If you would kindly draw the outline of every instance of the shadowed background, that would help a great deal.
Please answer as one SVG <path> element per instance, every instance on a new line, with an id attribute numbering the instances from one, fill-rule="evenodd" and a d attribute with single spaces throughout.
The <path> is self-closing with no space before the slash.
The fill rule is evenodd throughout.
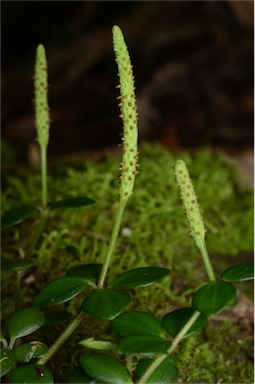
<path id="1" fill-rule="evenodd" d="M 140 139 L 159 141 L 172 150 L 205 146 L 218 147 L 230 152 L 252 148 L 253 144 L 253 1 L 141 1 L 27 2 L 12 2 L 2 1 L 2 134 L 4 159 L 33 161 L 36 156 L 33 98 L 33 77 L 36 46 L 40 43 L 45 45 L 48 60 L 49 82 L 49 103 L 51 111 L 51 127 L 49 149 L 49 156 L 72 154 L 77 155 L 89 150 L 100 150 L 118 144 L 121 125 L 117 103 L 117 70 L 112 47 L 112 25 L 117 24 L 122 28 L 131 56 L 135 76 L 139 114 Z"/>

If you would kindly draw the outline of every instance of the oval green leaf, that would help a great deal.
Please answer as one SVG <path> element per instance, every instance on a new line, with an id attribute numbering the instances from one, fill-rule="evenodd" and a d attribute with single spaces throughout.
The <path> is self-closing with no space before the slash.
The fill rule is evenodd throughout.
<path id="1" fill-rule="evenodd" d="M 34 265 L 34 262 L 28 259 L 15 260 L 11 260 L 4 257 L 1 257 L 1 266 L 2 270 L 15 271 L 21 271 L 30 268 Z"/>
<path id="2" fill-rule="evenodd" d="M 82 310 L 87 313 L 93 316 L 100 318 L 109 320 L 113 319 L 121 313 L 129 304 L 131 300 L 130 296 L 125 292 L 117 290 L 111 289 L 99 289 L 94 291 L 87 297 L 85 299 L 82 304 Z"/>
<path id="3" fill-rule="evenodd" d="M 147 286 L 169 275 L 171 270 L 165 268 L 155 267 L 141 267 L 143 268 L 138 268 L 128 271 L 114 279 L 110 286 L 116 288 L 133 288 Z"/>
<path id="4" fill-rule="evenodd" d="M 161 362 L 158 366 L 147 379 L 145 382 L 147 384 L 156 384 L 154 383 L 161 384 L 169 384 L 175 382 L 175 381 L 178 376 L 178 369 L 175 360 L 172 356 L 166 355 L 165 359 Z M 136 376 L 138 380 L 142 377 L 151 364 L 154 360 L 152 359 L 141 359 L 138 363 L 136 370 Z"/>
<path id="5" fill-rule="evenodd" d="M 170 346 L 170 341 L 163 338 L 151 335 L 137 335 L 133 336 L 129 336 L 122 339 L 120 341 L 118 344 L 118 349 L 119 353 L 124 354 L 133 354 L 137 355 L 150 356 L 165 353 Z"/>
<path id="6" fill-rule="evenodd" d="M 53 281 L 46 286 L 36 297 L 33 302 L 33 304 L 42 307 L 54 306 L 68 301 L 76 296 L 87 286 L 88 282 L 87 280 L 81 278 L 69 276 L 64 276 Z"/>
<path id="7" fill-rule="evenodd" d="M 8 331 L 10 336 L 13 341 L 20 337 L 23 337 L 30 334 L 34 332 L 42 326 L 44 322 L 44 316 L 39 308 L 34 307 L 28 308 L 17 312 L 12 315 L 8 323 Z"/>
<path id="8" fill-rule="evenodd" d="M 133 384 L 132 380 L 127 370 L 118 359 L 109 355 L 93 354 L 82 356 L 80 359 L 81 364 L 87 374 L 96 379 L 101 383 L 107 383 L 111 384 L 115 383 L 122 384 Z"/>
<path id="9" fill-rule="evenodd" d="M 98 350 L 112 350 L 116 349 L 116 344 L 113 343 L 109 341 L 100 341 L 96 340 L 93 338 L 89 338 L 79 342 L 79 344 L 87 348 Z"/>
<path id="10" fill-rule="evenodd" d="M 47 345 L 39 341 L 31 341 L 31 342 L 23 344 L 19 346 L 15 349 L 15 354 L 17 361 L 27 363 L 25 362 L 29 362 L 32 358 L 39 358 L 44 355 L 47 351 L 48 349 Z"/>
<path id="11" fill-rule="evenodd" d="M 163 328 L 159 320 L 153 315 L 147 312 L 139 311 L 133 311 L 129 312 L 123 313 L 117 317 L 113 320 L 111 324 L 114 331 L 118 333 L 120 337 L 123 337 L 137 335 L 152 335 L 162 337 L 164 336 Z"/>
<path id="12" fill-rule="evenodd" d="M 192 301 L 192 307 L 198 311 L 206 315 L 211 316 L 215 315 L 221 312 L 235 300 L 236 294 L 236 289 L 231 283 L 222 281 L 213 281 L 202 287 L 194 294 Z"/>
<path id="13" fill-rule="evenodd" d="M 20 223 L 33 214 L 38 209 L 35 207 L 26 207 L 10 212 L 8 212 L 1 217 L 1 230 L 12 226 Z"/>
<path id="14" fill-rule="evenodd" d="M 10 383 L 13 384 L 23 383 L 32 384 L 53 384 L 54 380 L 52 375 L 48 368 L 44 366 L 40 366 L 33 364 L 29 365 L 27 365 L 19 367 L 11 372 L 10 375 Z"/>
<path id="15" fill-rule="evenodd" d="M 186 323 L 188 321 L 195 311 L 193 308 L 182 308 L 173 311 L 167 314 L 162 318 L 161 323 L 163 327 L 168 333 L 170 335 L 173 337 L 177 336 L 177 335 L 181 330 Z M 205 315 L 201 313 L 198 318 L 188 331 L 183 338 L 190 336 L 198 332 L 203 328 L 207 321 L 207 317 Z"/>
<path id="16" fill-rule="evenodd" d="M 7 348 L 2 348 L 1 350 L 0 369 L 0 377 L 4 376 L 5 375 L 14 367 L 16 363 L 16 359 L 15 355 L 13 351 Z"/>
<path id="17" fill-rule="evenodd" d="M 69 197 L 71 198 L 67 198 L 54 202 L 52 202 L 48 203 L 49 208 L 53 209 L 68 208 L 79 208 L 95 204 L 95 201 L 87 197 Z"/>
<path id="18" fill-rule="evenodd" d="M 229 282 L 233 282 L 250 280 L 254 279 L 254 263 L 243 263 L 231 267 L 225 270 L 221 275 L 221 280 L 223 280 Z"/>
<path id="19" fill-rule="evenodd" d="M 73 276 L 78 277 L 89 280 L 90 281 L 94 281 L 92 282 L 98 281 L 102 268 L 103 264 L 84 264 L 86 265 L 81 265 L 73 268 L 68 271 L 67 271 L 66 275 L 69 276 Z"/>

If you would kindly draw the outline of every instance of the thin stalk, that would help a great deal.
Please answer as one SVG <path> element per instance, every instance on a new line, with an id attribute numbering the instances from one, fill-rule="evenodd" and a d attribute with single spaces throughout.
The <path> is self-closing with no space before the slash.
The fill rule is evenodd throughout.
<path id="1" fill-rule="evenodd" d="M 198 248 L 199 248 L 208 276 L 210 281 L 214 281 L 216 280 L 212 265 L 210 260 L 208 252 L 206 246 L 205 241 L 201 241 L 196 243 Z"/>
<path id="2" fill-rule="evenodd" d="M 168 355 L 164 354 L 165 355 L 161 355 L 154 360 L 150 365 L 149 367 L 142 376 L 137 382 L 137 384 L 146 384 L 147 380 L 151 375 L 154 371 L 162 362 Z"/>
<path id="3" fill-rule="evenodd" d="M 98 287 L 101 288 L 103 287 L 106 276 L 109 266 L 113 253 L 116 243 L 121 223 L 124 212 L 126 205 L 127 199 L 120 199 L 118 208 L 115 219 L 111 238 L 108 250 L 98 283 Z M 81 311 L 78 315 L 63 332 L 58 338 L 52 345 L 45 355 L 36 363 L 39 365 L 44 365 L 57 351 L 61 346 L 74 331 L 82 320 L 85 314 Z"/>
<path id="4" fill-rule="evenodd" d="M 200 315 L 200 312 L 196 311 L 193 314 L 180 331 L 176 336 L 173 341 L 170 347 L 167 351 L 167 354 L 161 355 L 158 357 L 153 361 L 137 383 L 138 384 L 146 384 L 147 381 L 151 375 L 162 362 L 169 354 L 172 354 L 177 347 L 183 337 L 191 327 Z"/>
<path id="5" fill-rule="evenodd" d="M 27 258 L 29 258 L 31 257 L 36 245 L 39 238 L 45 226 L 46 221 L 48 213 L 47 209 L 40 212 L 40 219 L 34 232 L 29 247 L 27 251 Z"/>
<path id="6" fill-rule="evenodd" d="M 66 340 L 71 336 L 75 329 L 76 329 L 83 319 L 86 313 L 80 312 L 77 316 L 62 333 L 52 345 L 42 358 L 38 360 L 37 364 L 39 365 L 43 365 L 47 363 L 49 359 L 53 356 Z"/>
<path id="7" fill-rule="evenodd" d="M 1 344 L 2 343 L 4 348 L 8 348 L 8 343 L 6 339 L 5 338 L 4 339 L 2 335 L 0 342 L 1 340 Z"/>
<path id="8" fill-rule="evenodd" d="M 13 350 L 16 340 L 16 338 L 12 338 L 11 336 L 8 348 L 11 350 Z"/>
<path id="9" fill-rule="evenodd" d="M 41 171 L 42 189 L 42 208 L 45 209 L 46 209 L 47 205 L 47 146 L 42 145 L 40 146 L 41 152 Z"/>
<path id="10" fill-rule="evenodd" d="M 173 353 L 176 348 L 180 342 L 187 332 L 195 322 L 199 316 L 200 314 L 200 312 L 199 311 L 195 311 L 193 314 L 180 331 L 176 336 L 173 341 L 170 347 L 167 352 L 169 354 Z"/>
<path id="11" fill-rule="evenodd" d="M 107 253 L 100 276 L 98 282 L 98 288 L 103 288 L 103 287 L 106 277 L 108 271 L 109 265 L 111 261 L 114 249 L 116 245 L 117 239 L 119 232 L 121 223 L 126 205 L 127 201 L 127 199 L 121 199 L 120 197 L 118 209 L 116 215 L 113 228 L 109 245 Z"/>

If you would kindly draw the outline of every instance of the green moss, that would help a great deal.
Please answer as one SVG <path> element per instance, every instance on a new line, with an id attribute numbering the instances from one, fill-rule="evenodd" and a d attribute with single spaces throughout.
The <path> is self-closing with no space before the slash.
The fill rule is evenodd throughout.
<path id="1" fill-rule="evenodd" d="M 214 155 L 208 150 L 200 151 L 192 155 L 185 153 L 174 155 L 160 146 L 144 143 L 140 149 L 140 173 L 135 182 L 134 193 L 127 206 L 118 245 L 110 270 L 108 281 L 112 280 L 116 275 L 130 269 L 143 266 L 169 267 L 172 271 L 171 277 L 151 286 L 131 291 L 133 301 L 130 308 L 150 311 L 159 317 L 177 307 L 189 305 L 192 293 L 202 282 L 206 281 L 206 275 L 201 258 L 192 239 L 188 234 L 189 228 L 184 214 L 175 180 L 173 168 L 177 158 L 182 158 L 189 168 L 207 230 L 206 235 L 206 243 L 218 278 L 222 270 L 235 263 L 253 260 L 253 191 L 241 187 L 237 180 L 235 170 L 224 158 Z M 107 156 L 102 162 L 86 161 L 57 161 L 51 164 L 49 171 L 48 188 L 49 201 L 69 196 L 87 196 L 96 200 L 96 205 L 81 209 L 56 211 L 50 215 L 44 232 L 33 256 L 37 263 L 36 267 L 25 273 L 21 290 L 21 305 L 29 305 L 41 287 L 57 277 L 64 275 L 66 270 L 77 265 L 94 262 L 102 262 L 106 252 L 118 200 L 118 181 L 120 154 Z M 181 362 L 182 382 L 195 382 L 248 383 L 251 377 L 250 368 L 246 370 L 247 358 L 242 354 L 243 348 L 234 338 L 236 331 L 238 336 L 241 330 L 230 324 L 217 326 L 217 333 L 210 322 L 205 332 L 200 336 L 189 339 L 181 348 L 178 358 Z M 39 204 L 41 181 L 39 175 L 23 167 L 17 167 L 11 176 L 3 174 L 3 183 L 2 204 L 3 212 L 20 207 L 20 204 L 29 205 Z M 2 252 L 6 257 L 19 258 L 21 250 L 25 251 L 29 243 L 31 233 L 36 223 L 36 215 L 19 225 L 4 231 L 2 237 Z M 13 309 L 9 299 L 14 294 L 13 275 L 8 272 L 3 272 L 2 286 L 3 290 L 2 304 L 5 318 Z M 106 322 L 100 322 L 95 331 L 93 321 L 77 331 L 74 340 L 80 340 L 87 337 L 99 337 L 105 333 Z M 75 300 L 63 306 L 73 313 L 77 311 L 83 298 L 79 296 Z M 252 284 L 248 283 L 245 289 L 251 299 L 253 294 Z M 187 363 L 183 357 L 189 345 L 191 352 Z M 223 343 L 228 332 L 232 337 L 233 343 Z M 237 356 L 242 364 L 233 363 Z M 212 366 L 217 368 L 217 374 L 212 373 Z M 70 363 L 67 350 L 66 365 Z M 224 364 L 229 357 L 231 364 Z"/>
<path id="2" fill-rule="evenodd" d="M 251 334 L 248 338 L 241 337 L 244 330 L 241 325 L 234 324 L 233 321 L 228 320 L 215 322 L 212 320 L 200 335 L 191 337 L 185 340 L 178 352 L 176 357 L 179 364 L 181 375 L 178 382 L 193 383 L 254 383 L 253 377 L 254 373 L 253 367 L 252 348 L 253 343 Z"/>

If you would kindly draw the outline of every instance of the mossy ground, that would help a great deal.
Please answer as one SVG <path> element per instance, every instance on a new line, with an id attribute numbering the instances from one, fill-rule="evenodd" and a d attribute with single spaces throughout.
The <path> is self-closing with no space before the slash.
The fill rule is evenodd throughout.
<path id="1" fill-rule="evenodd" d="M 207 279 L 201 259 L 192 239 L 188 234 L 189 230 L 181 204 L 172 168 L 177 158 L 185 160 L 189 168 L 207 230 L 207 245 L 217 277 L 228 266 L 252 259 L 253 241 L 253 193 L 239 185 L 235 171 L 225 158 L 214 155 L 208 150 L 200 151 L 191 155 L 187 153 L 173 155 L 159 145 L 143 144 L 140 150 L 140 173 L 136 180 L 134 193 L 127 206 L 114 259 L 110 267 L 109 280 L 129 269 L 144 266 L 157 266 L 170 268 L 172 272 L 170 279 L 166 278 L 159 283 L 132 292 L 133 301 L 130 308 L 149 311 L 160 317 L 175 308 L 189 305 L 192 292 Z M 20 307 L 29 306 L 42 286 L 64 274 L 66 270 L 77 265 L 103 261 L 110 236 L 118 199 L 118 169 L 121 155 L 117 154 L 106 157 L 102 162 L 86 161 L 60 161 L 50 164 L 48 181 L 49 200 L 61 199 L 67 196 L 88 196 L 96 201 L 95 205 L 82 209 L 57 211 L 49 217 L 46 227 L 33 256 L 37 266 L 23 274 Z M 198 335 L 183 341 L 176 355 L 180 368 L 180 382 L 195 383 L 253 383 L 253 366 L 251 356 L 252 337 L 251 330 L 244 327 L 237 313 L 231 311 L 228 317 L 210 321 L 205 330 Z M 2 207 L 4 212 L 25 205 L 40 204 L 40 175 L 23 167 L 19 167 L 13 176 L 3 175 Z M 66 381 L 65 374 L 70 370 L 70 363 L 76 364 L 79 353 L 83 353 L 82 348 L 76 346 L 76 342 L 87 337 L 101 338 L 105 336 L 110 337 L 109 323 L 89 318 L 86 325 L 80 328 L 59 352 L 51 366 L 57 366 L 58 379 Z M 37 220 L 33 217 L 2 233 L 2 252 L 5 257 L 18 258 L 29 244 L 30 237 Z M 14 276 L 9 272 L 2 272 L 3 287 L 2 312 L 6 318 L 14 309 Z M 78 298 L 63 307 L 75 314 L 83 298 Z M 253 292 L 252 282 L 236 286 L 244 288 L 247 300 L 252 300 Z M 62 325 L 56 325 L 46 341 L 49 345 L 62 329 Z M 71 361 L 67 354 L 71 347 L 73 351 Z"/>

